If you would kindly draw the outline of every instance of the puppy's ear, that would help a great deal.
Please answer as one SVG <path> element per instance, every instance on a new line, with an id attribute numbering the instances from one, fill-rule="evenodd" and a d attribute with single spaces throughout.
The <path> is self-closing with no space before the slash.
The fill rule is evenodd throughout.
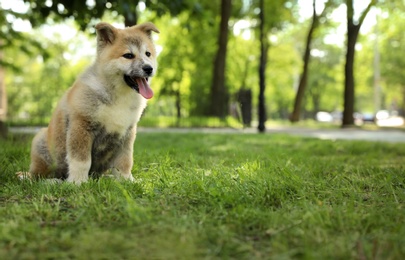
<path id="1" fill-rule="evenodd" d="M 148 37 L 151 38 L 151 35 L 152 31 L 157 33 L 161 33 L 160 32 L 154 24 L 150 22 L 148 22 L 138 25 L 136 25 L 135 28 L 142 31 L 147 34 Z"/>
<path id="2" fill-rule="evenodd" d="M 117 29 L 111 25 L 107 23 L 101 22 L 96 25 L 95 28 L 97 32 L 97 43 L 98 47 L 103 47 L 109 44 L 112 44 L 114 41 L 116 37 L 116 33 Z"/>

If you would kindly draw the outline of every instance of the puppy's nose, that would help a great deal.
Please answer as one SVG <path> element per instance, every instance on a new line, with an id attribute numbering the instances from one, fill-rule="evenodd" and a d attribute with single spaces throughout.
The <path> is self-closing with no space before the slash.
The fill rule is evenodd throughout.
<path id="1" fill-rule="evenodd" d="M 149 65 L 146 65 L 142 67 L 142 69 L 147 75 L 151 75 L 153 71 L 153 67 Z"/>

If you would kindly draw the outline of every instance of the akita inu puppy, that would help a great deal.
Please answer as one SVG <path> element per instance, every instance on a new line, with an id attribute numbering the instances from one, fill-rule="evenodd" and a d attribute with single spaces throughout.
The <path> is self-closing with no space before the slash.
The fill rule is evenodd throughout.
<path id="1" fill-rule="evenodd" d="M 95 61 L 76 81 L 62 98 L 52 116 L 48 128 L 42 129 L 33 139 L 31 151 L 31 162 L 28 177 L 60 178 L 78 184 L 86 181 L 91 176 L 97 176 L 110 169 L 115 176 L 133 181 L 131 171 L 133 164 L 133 149 L 136 133 L 137 124 L 146 105 L 146 100 L 152 98 L 153 92 L 149 84 L 149 78 L 155 75 L 157 69 L 156 52 L 151 36 L 152 32 L 160 33 L 154 24 L 146 23 L 123 29 L 118 29 L 107 23 L 100 23 L 95 26 L 97 33 L 97 53 Z"/>

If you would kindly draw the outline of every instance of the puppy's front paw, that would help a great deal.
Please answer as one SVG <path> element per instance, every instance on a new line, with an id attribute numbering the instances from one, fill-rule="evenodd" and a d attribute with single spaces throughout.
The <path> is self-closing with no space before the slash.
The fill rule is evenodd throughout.
<path id="1" fill-rule="evenodd" d="M 130 175 L 126 175 L 128 176 L 123 178 L 125 178 L 125 180 L 132 182 L 136 181 L 135 180 L 133 176 L 131 175 L 133 174 L 128 174 Z"/>
<path id="2" fill-rule="evenodd" d="M 91 164 L 91 161 L 89 160 L 86 161 L 70 160 L 68 164 L 69 164 L 69 168 L 68 177 L 66 181 L 72 183 L 79 185 L 80 184 L 87 181 L 89 178 L 89 172 Z"/>
<path id="3" fill-rule="evenodd" d="M 88 178 L 88 176 L 72 177 L 74 176 L 69 175 L 69 176 L 66 180 L 67 182 L 77 184 L 75 185 L 80 185 L 82 183 L 87 182 Z"/>
<path id="4" fill-rule="evenodd" d="M 117 168 L 113 168 L 112 170 L 112 174 L 118 179 L 125 180 L 129 181 L 134 182 L 135 179 L 134 178 L 131 173 L 124 173 L 118 169 Z"/>

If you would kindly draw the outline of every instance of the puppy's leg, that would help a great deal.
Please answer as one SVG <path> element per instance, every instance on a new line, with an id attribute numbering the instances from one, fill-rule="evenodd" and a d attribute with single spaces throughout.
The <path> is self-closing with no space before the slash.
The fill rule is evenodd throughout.
<path id="1" fill-rule="evenodd" d="M 132 128 L 126 139 L 122 148 L 116 158 L 113 165 L 112 174 L 118 178 L 126 179 L 127 180 L 134 181 L 134 179 L 131 173 L 132 168 L 133 164 L 133 147 L 136 135 L 136 128 Z"/>
<path id="2" fill-rule="evenodd" d="M 45 177 L 51 177 L 52 169 L 51 170 L 52 164 L 52 160 L 48 149 L 47 142 L 47 128 L 45 128 L 40 130 L 34 138 L 32 142 L 31 151 L 31 162 L 29 171 L 24 177 L 28 178 Z"/>
<path id="3" fill-rule="evenodd" d="M 91 150 L 93 138 L 89 130 L 87 122 L 84 120 L 75 119 L 77 120 L 73 120 L 68 130 L 67 137 L 67 142 L 66 146 L 67 152 L 68 176 L 67 181 L 72 183 L 79 184 L 88 180 L 89 176 L 89 171 L 91 167 Z"/>

